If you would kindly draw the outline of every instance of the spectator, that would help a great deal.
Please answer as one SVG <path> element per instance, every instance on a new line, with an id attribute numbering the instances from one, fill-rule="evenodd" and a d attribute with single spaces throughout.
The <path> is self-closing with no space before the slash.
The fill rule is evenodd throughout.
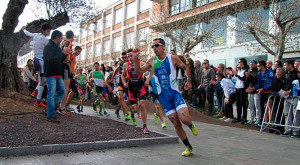
<path id="1" fill-rule="evenodd" d="M 273 80 L 273 72 L 270 70 L 266 68 L 266 61 L 259 61 L 258 64 L 258 71 L 259 69 L 258 76 L 258 83 L 253 87 L 247 87 L 249 88 L 245 91 L 247 92 L 251 92 L 255 90 L 257 90 L 258 93 L 256 94 L 260 95 L 260 111 L 256 112 L 257 119 L 256 123 L 253 124 L 258 125 L 260 125 L 264 114 L 265 109 L 265 105 L 267 101 L 269 93 L 270 93 L 270 87 Z"/>
<path id="2" fill-rule="evenodd" d="M 204 98 L 207 98 L 208 102 L 208 112 L 211 116 L 212 115 L 214 106 L 214 85 L 209 83 L 211 82 L 210 81 L 215 79 L 215 71 L 209 66 L 209 62 L 206 58 L 202 64 L 203 69 L 202 71 L 200 87 L 202 89 L 201 92 L 204 96 Z M 205 105 L 205 100 L 201 100 L 201 103 L 199 104 Z"/>
<path id="3" fill-rule="evenodd" d="M 186 52 L 184 55 L 185 60 L 186 59 L 190 58 L 189 52 Z"/>
<path id="4" fill-rule="evenodd" d="M 183 88 L 182 89 L 181 95 L 182 94 L 184 99 L 187 100 L 188 103 L 191 103 L 192 101 L 192 95 L 193 91 L 192 88 L 187 91 Z M 186 59 L 186 64 L 187 64 L 189 68 L 191 73 L 194 73 L 194 62 L 191 58 L 187 58 L 189 59 Z M 183 84 L 184 84 L 188 81 L 186 75 L 185 75 L 183 79 L 182 85 Z M 193 79 L 193 74 L 191 74 L 191 78 Z"/>
<path id="5" fill-rule="evenodd" d="M 24 71 L 23 79 L 30 92 L 31 94 L 35 88 L 35 87 L 37 83 L 37 81 L 35 77 L 34 76 L 33 60 L 32 59 L 28 59 L 27 61 L 27 65 L 25 66 Z"/>
<path id="6" fill-rule="evenodd" d="M 212 80 L 211 79 L 211 84 L 215 85 L 216 87 L 216 93 L 218 105 L 219 113 L 219 115 L 221 115 L 223 108 L 223 102 L 224 98 L 223 100 L 224 93 L 223 89 L 221 85 L 221 82 L 224 77 L 223 73 L 220 72 L 216 74 L 216 81 Z"/>
<path id="7" fill-rule="evenodd" d="M 225 98 L 224 113 L 225 116 L 222 118 L 220 118 L 220 120 L 224 120 L 226 122 L 232 122 L 233 120 L 233 105 L 236 100 L 236 92 L 235 83 L 233 79 L 232 80 L 233 71 L 231 67 L 227 67 L 226 70 L 227 78 L 223 78 L 221 82 L 221 85 L 224 91 Z"/>
<path id="8" fill-rule="evenodd" d="M 246 88 L 245 87 L 244 83 L 246 79 L 246 73 L 248 72 L 248 68 L 247 61 L 245 58 L 241 58 L 238 63 L 239 67 L 235 76 L 236 80 L 235 86 L 236 88 L 237 112 L 237 122 L 242 122 L 242 124 L 245 124 L 247 121 L 247 111 L 248 105 L 247 100 L 248 102 L 247 94 L 245 91 Z"/>
<path id="9" fill-rule="evenodd" d="M 224 64 L 220 63 L 217 68 L 217 72 L 215 73 L 222 73 L 224 77 L 226 75 L 225 66 Z"/>
<path id="10" fill-rule="evenodd" d="M 273 62 L 270 60 L 268 60 L 266 66 L 268 67 L 266 68 L 273 71 L 272 66 L 273 66 Z"/>
<path id="11" fill-rule="evenodd" d="M 176 55 L 176 51 L 173 49 L 174 50 L 170 50 L 170 54 L 172 55 Z"/>
<path id="12" fill-rule="evenodd" d="M 282 67 L 283 67 L 282 61 L 278 61 L 280 60 L 276 61 L 275 62 L 273 66 L 274 77 L 275 75 L 276 77 L 276 72 L 277 68 Z"/>
<path id="13" fill-rule="evenodd" d="M 256 113 L 256 111 L 261 111 L 260 108 L 260 96 L 259 94 L 258 96 L 256 91 L 251 91 L 253 92 L 248 92 L 248 98 L 250 113 L 250 119 L 247 123 L 247 125 L 251 125 L 255 123 Z M 249 72 L 246 72 L 246 80 L 244 83 L 246 88 L 251 87 L 252 87 L 257 84 L 258 74 L 257 63 L 255 60 L 251 60 L 250 62 L 250 66 L 251 70 L 249 74 Z"/>
<path id="14" fill-rule="evenodd" d="M 198 60 L 196 60 L 194 64 L 194 71 L 193 76 L 194 74 L 193 78 L 194 76 L 193 83 L 194 87 L 193 88 L 194 90 L 192 98 L 192 102 L 191 106 L 193 107 L 197 107 L 197 100 L 199 96 L 200 98 L 200 103 L 199 107 L 202 108 L 204 107 L 204 104 L 201 104 L 201 100 L 205 100 L 206 99 L 202 96 L 204 95 L 200 95 L 200 87 L 202 72 L 201 62 Z"/>
<path id="15" fill-rule="evenodd" d="M 295 61 L 294 65 L 296 70 L 298 70 L 298 69 L 300 65 L 300 60 L 296 60 L 298 61 Z"/>
<path id="16" fill-rule="evenodd" d="M 44 56 L 44 66 L 45 80 L 47 84 L 48 89 L 47 94 L 47 120 L 50 122 L 59 122 L 56 118 L 55 114 L 55 110 L 59 107 L 61 100 L 65 93 L 64 83 L 62 79 L 61 74 L 62 61 L 70 52 L 71 51 L 67 48 L 63 49 L 63 53 L 59 46 L 62 40 L 62 34 L 60 31 L 56 30 L 51 34 L 51 40 L 49 40 L 49 42 L 45 47 L 43 52 Z"/>
<path id="17" fill-rule="evenodd" d="M 285 91 L 282 93 L 286 96 L 293 96 L 293 81 L 298 80 L 299 78 L 297 74 L 298 74 L 298 72 L 294 67 L 294 62 L 293 60 L 289 60 L 284 63 L 284 68 L 286 72 L 285 77 L 286 82 L 285 87 L 286 91 Z M 295 109 L 295 107 L 291 106 L 291 102 L 293 102 L 293 105 L 296 105 L 297 101 L 297 99 L 289 98 L 284 103 L 284 107 L 285 125 L 289 125 L 285 127 L 285 132 L 282 134 L 285 136 L 290 136 L 292 135 L 292 131 L 295 131 L 289 126 L 292 126 L 293 122 L 293 109 Z M 297 113 L 296 117 L 295 115 L 295 120 L 299 121 L 299 113 Z M 296 97 L 298 95 L 297 93 Z"/>
<path id="18" fill-rule="evenodd" d="M 176 75 L 178 86 L 180 91 L 182 91 L 182 90 L 184 83 L 183 85 L 182 80 L 184 76 L 184 69 L 183 69 L 178 66 L 176 66 Z M 186 61 L 184 57 L 182 56 L 178 56 L 181 61 L 185 64 L 186 64 Z"/>

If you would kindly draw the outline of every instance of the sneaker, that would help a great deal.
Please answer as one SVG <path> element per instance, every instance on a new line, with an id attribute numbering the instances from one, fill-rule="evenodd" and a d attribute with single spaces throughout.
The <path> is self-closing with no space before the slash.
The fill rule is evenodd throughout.
<path id="1" fill-rule="evenodd" d="M 106 112 L 108 111 L 104 111 L 104 115 L 109 116 L 111 116 Z"/>
<path id="2" fill-rule="evenodd" d="M 261 126 L 260 125 L 258 121 L 255 121 L 255 123 L 253 125 L 257 127 Z"/>
<path id="3" fill-rule="evenodd" d="M 291 135 L 291 137 L 298 137 L 299 139 L 300 135 L 296 132 L 293 132 Z"/>
<path id="4" fill-rule="evenodd" d="M 193 123 L 191 128 L 190 128 L 193 135 L 196 136 L 198 135 L 198 131 L 196 126 L 195 126 Z"/>
<path id="5" fill-rule="evenodd" d="M 254 122 L 250 120 L 249 119 L 247 123 L 246 121 L 246 125 L 253 125 L 254 123 Z"/>
<path id="6" fill-rule="evenodd" d="M 227 119 L 223 121 L 227 122 L 233 122 L 233 119 L 231 118 L 227 118 Z"/>
<path id="7" fill-rule="evenodd" d="M 228 118 L 224 116 L 224 117 L 218 119 L 223 121 L 227 119 Z"/>
<path id="8" fill-rule="evenodd" d="M 166 125 L 164 121 L 162 124 L 162 128 L 165 129 L 166 127 Z"/>
<path id="9" fill-rule="evenodd" d="M 76 107 L 78 112 L 79 114 L 81 112 L 80 107 L 80 105 L 79 105 Z"/>
<path id="10" fill-rule="evenodd" d="M 285 131 L 282 135 L 282 136 L 287 137 L 291 136 L 292 135 L 290 131 Z"/>
<path id="11" fill-rule="evenodd" d="M 139 113 L 137 116 L 138 119 L 142 119 L 142 117 Z"/>
<path id="12" fill-rule="evenodd" d="M 99 115 L 102 116 L 103 116 L 103 115 L 101 111 L 99 111 Z"/>
<path id="13" fill-rule="evenodd" d="M 124 117 L 125 117 L 125 121 L 129 121 L 131 118 L 129 114 L 125 114 Z"/>
<path id="14" fill-rule="evenodd" d="M 37 100 L 34 104 L 34 106 L 39 106 L 44 108 L 48 108 L 47 107 L 43 102 L 38 103 Z"/>
<path id="15" fill-rule="evenodd" d="M 116 110 L 115 113 L 118 119 L 120 119 L 119 110 Z"/>
<path id="16" fill-rule="evenodd" d="M 34 90 L 31 94 L 32 97 L 37 97 L 37 94 Z"/>
<path id="17" fill-rule="evenodd" d="M 147 127 L 144 127 L 143 130 L 144 135 L 145 134 L 149 134 L 149 131 Z"/>
<path id="18" fill-rule="evenodd" d="M 191 104 L 189 105 L 193 108 L 197 108 L 197 105 L 193 104 Z"/>
<path id="19" fill-rule="evenodd" d="M 156 113 L 154 113 L 154 123 L 157 124 L 158 122 L 158 118 Z"/>
<path id="20" fill-rule="evenodd" d="M 94 112 L 97 113 L 97 106 L 93 103 L 92 102 Z"/>
<path id="21" fill-rule="evenodd" d="M 137 126 L 137 123 L 135 118 L 132 118 L 132 122 L 134 126 Z"/>
<path id="22" fill-rule="evenodd" d="M 190 156 L 191 152 L 192 152 L 192 148 L 186 147 L 185 151 L 182 152 L 182 156 L 186 156 L 186 157 Z"/>

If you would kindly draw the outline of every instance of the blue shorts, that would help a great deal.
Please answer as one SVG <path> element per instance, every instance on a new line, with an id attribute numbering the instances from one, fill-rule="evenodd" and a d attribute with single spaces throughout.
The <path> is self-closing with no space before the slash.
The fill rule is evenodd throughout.
<path id="1" fill-rule="evenodd" d="M 180 109 L 187 106 L 181 94 L 177 91 L 173 90 L 172 92 L 171 90 L 172 95 L 168 97 L 166 97 L 162 91 L 160 95 L 159 93 L 159 100 L 163 110 L 165 112 L 166 116 L 170 116 L 169 115 L 176 112 Z"/>

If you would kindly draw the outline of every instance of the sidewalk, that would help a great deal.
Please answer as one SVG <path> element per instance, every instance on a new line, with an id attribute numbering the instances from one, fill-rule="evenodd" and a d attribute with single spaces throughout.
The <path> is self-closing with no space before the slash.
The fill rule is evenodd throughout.
<path id="1" fill-rule="evenodd" d="M 198 122 L 194 122 L 200 132 L 197 137 L 193 136 L 187 126 L 183 126 L 190 141 L 194 148 L 193 155 L 187 158 L 180 155 L 184 148 L 182 143 L 171 145 L 156 145 L 149 147 L 143 147 L 123 149 L 115 149 L 98 151 L 74 153 L 56 154 L 37 156 L 13 157 L 7 158 L 0 158 L 0 165 L 31 164 L 78 164 L 88 164 L 92 165 L 97 164 L 111 164 L 115 165 L 142 164 L 197 164 L 210 165 L 208 164 L 218 165 L 229 164 L 227 165 L 240 164 L 249 164 L 264 165 L 268 164 L 277 165 L 286 164 L 295 165 L 300 162 L 299 152 L 300 142 L 300 138 L 287 138 L 272 134 L 264 133 L 259 135 L 258 131 L 208 124 Z M 148 115 L 148 129 L 173 135 L 176 135 L 174 128 L 171 124 L 166 118 L 167 129 L 162 130 L 160 123 L 154 124 L 153 115 Z M 85 106 L 83 114 L 87 115 L 98 116 L 98 113 L 94 113 L 91 107 Z M 111 116 L 102 118 L 111 118 L 117 120 L 113 110 L 111 108 L 108 112 Z M 142 126 L 141 120 L 137 119 L 138 126 Z M 125 122 L 123 115 L 120 121 Z M 132 124 L 130 120 L 127 124 Z"/>

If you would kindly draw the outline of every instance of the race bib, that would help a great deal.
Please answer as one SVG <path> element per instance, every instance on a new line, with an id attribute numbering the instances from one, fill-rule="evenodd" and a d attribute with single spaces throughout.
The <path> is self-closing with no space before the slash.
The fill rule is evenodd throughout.
<path id="1" fill-rule="evenodd" d="M 94 78 L 94 81 L 97 87 L 98 86 L 103 87 L 104 85 L 104 81 L 101 79 Z"/>

